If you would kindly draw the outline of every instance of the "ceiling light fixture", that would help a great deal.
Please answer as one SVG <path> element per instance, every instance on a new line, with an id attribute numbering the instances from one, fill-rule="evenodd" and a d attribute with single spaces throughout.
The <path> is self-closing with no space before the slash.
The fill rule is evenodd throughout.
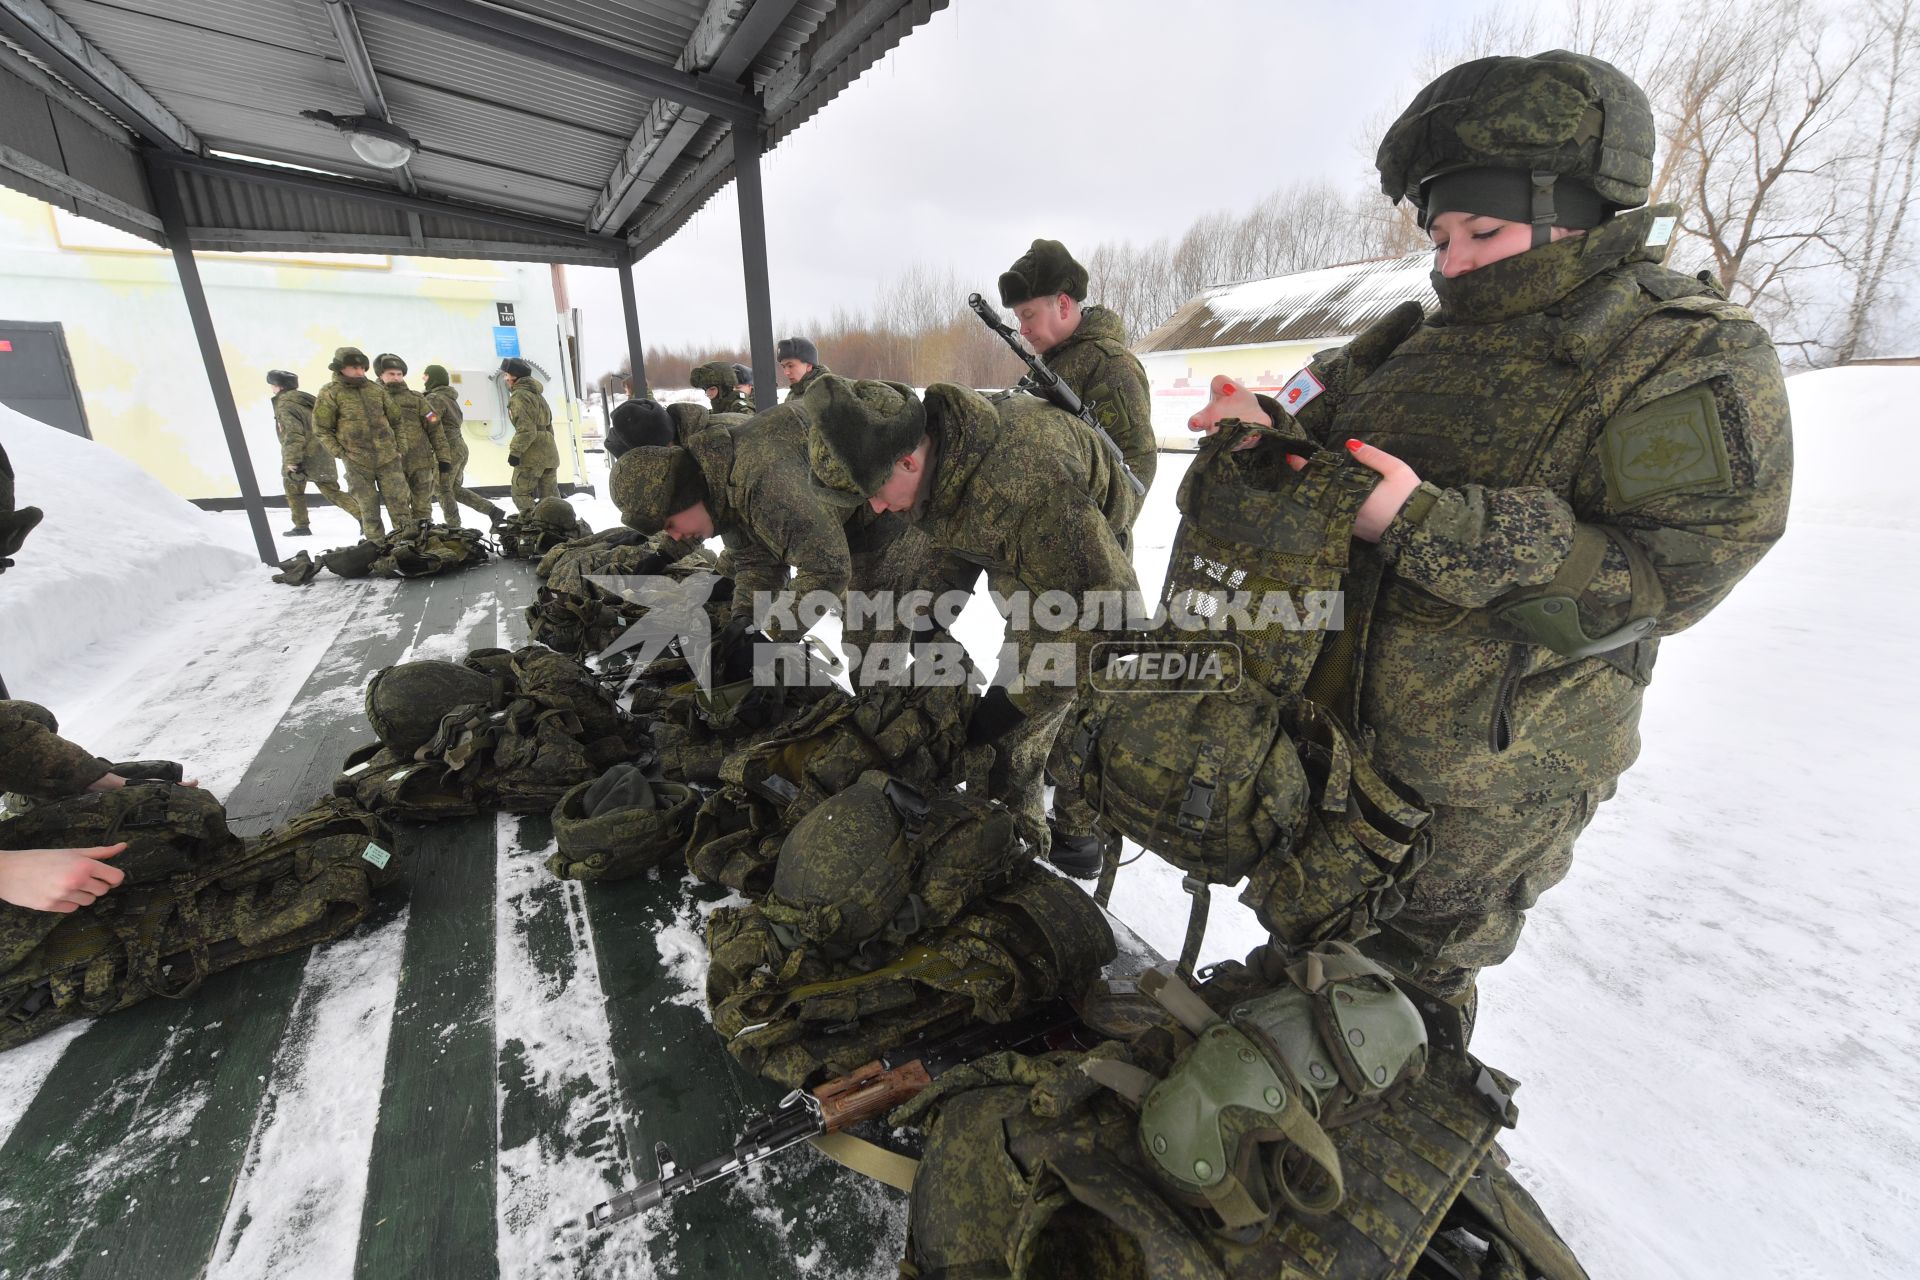
<path id="1" fill-rule="evenodd" d="M 303 117 L 325 123 L 345 133 L 352 149 L 366 163 L 382 169 L 398 169 L 407 164 L 420 149 L 420 144 L 403 130 L 387 121 L 371 115 L 340 116 L 324 110 L 301 111 Z"/>

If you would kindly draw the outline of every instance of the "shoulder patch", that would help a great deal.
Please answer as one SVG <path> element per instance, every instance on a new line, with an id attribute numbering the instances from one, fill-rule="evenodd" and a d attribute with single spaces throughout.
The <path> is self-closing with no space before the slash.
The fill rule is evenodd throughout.
<path id="1" fill-rule="evenodd" d="M 1308 404 L 1325 390 L 1325 386 L 1309 367 L 1304 367 L 1282 386 L 1276 398 L 1282 409 L 1292 416 L 1297 416 Z"/>
<path id="2" fill-rule="evenodd" d="M 1600 443 L 1601 459 L 1610 502 L 1616 511 L 1628 511 L 1666 494 L 1687 491 L 1708 492 L 1730 488 L 1731 476 L 1723 429 L 1710 385 L 1701 384 L 1615 416 L 1603 428 Z"/>

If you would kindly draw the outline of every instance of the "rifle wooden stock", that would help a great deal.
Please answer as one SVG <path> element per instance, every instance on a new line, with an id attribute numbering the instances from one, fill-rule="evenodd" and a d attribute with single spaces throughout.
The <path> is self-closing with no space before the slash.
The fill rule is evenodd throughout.
<path id="1" fill-rule="evenodd" d="M 872 1118 L 880 1117 L 916 1095 L 932 1083 L 931 1075 L 918 1059 L 889 1070 L 876 1060 L 813 1089 L 827 1133 L 836 1132 Z"/>

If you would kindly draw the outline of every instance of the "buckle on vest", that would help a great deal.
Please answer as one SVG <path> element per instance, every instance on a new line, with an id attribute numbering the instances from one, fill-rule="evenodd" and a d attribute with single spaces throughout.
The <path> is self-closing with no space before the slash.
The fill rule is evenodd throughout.
<path id="1" fill-rule="evenodd" d="M 1214 785 L 1195 778 L 1190 780 L 1178 812 L 1178 822 L 1183 829 L 1196 834 L 1202 832 L 1213 816 Z"/>

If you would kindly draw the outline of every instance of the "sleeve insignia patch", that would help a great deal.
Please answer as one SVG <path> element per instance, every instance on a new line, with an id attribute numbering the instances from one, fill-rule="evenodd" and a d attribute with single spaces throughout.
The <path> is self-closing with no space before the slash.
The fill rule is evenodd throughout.
<path id="1" fill-rule="evenodd" d="M 1732 483 L 1721 424 L 1710 386 L 1702 384 L 1614 417 L 1606 424 L 1601 437 L 1601 458 L 1610 501 L 1616 511 L 1627 511 L 1670 493 L 1723 491 Z"/>
<path id="2" fill-rule="evenodd" d="M 1326 389 L 1310 367 L 1304 367 L 1283 385 L 1277 397 L 1280 407 L 1291 416 L 1296 416 L 1309 403 Z"/>

